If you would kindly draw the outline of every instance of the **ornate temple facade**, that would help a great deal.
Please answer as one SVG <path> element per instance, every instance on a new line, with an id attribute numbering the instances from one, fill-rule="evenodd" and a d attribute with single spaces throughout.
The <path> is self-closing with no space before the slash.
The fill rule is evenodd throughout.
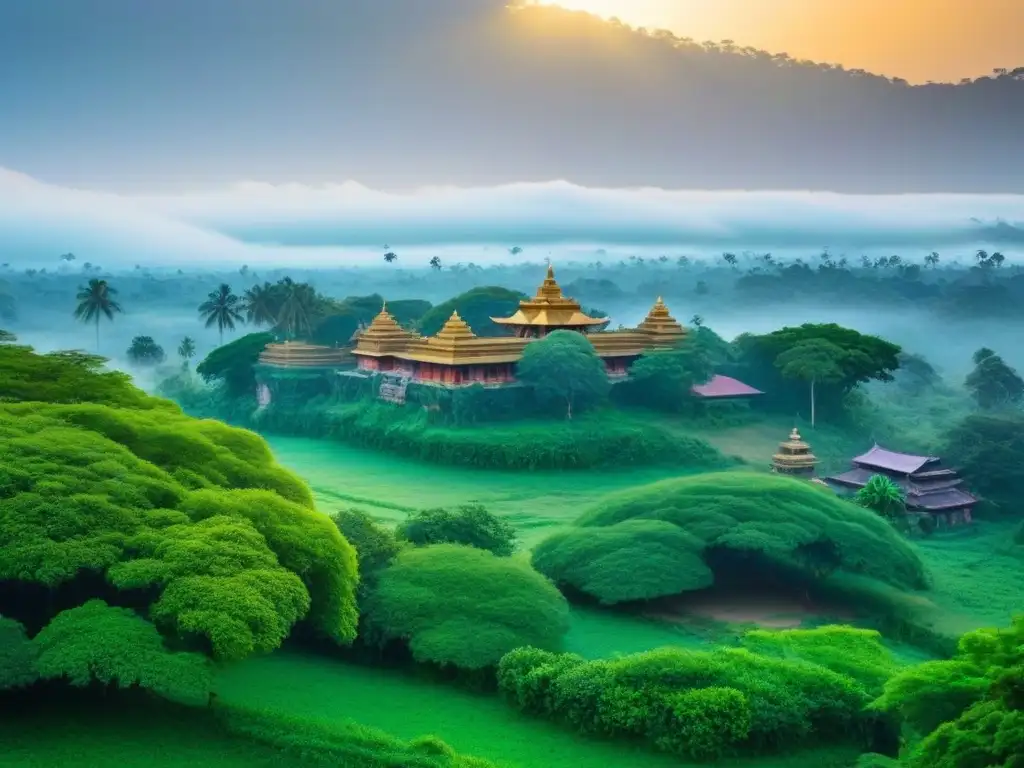
<path id="1" fill-rule="evenodd" d="M 876 445 L 871 450 L 852 460 L 853 467 L 844 473 L 826 478 L 826 482 L 837 491 L 851 493 L 863 488 L 873 475 L 881 474 L 893 480 L 904 491 L 907 513 L 914 515 L 931 515 L 939 524 L 956 525 L 971 522 L 973 508 L 979 502 L 976 497 L 962 488 L 962 480 L 956 470 L 942 466 L 941 460 L 937 457 L 921 456 L 890 451 Z"/>
<path id="2" fill-rule="evenodd" d="M 673 318 L 659 297 L 643 321 L 634 329 L 606 331 L 607 319 L 588 316 L 574 299 L 564 296 L 549 265 L 544 281 L 533 298 L 522 301 L 517 311 L 510 317 L 491 319 L 497 324 L 510 329 L 510 336 L 479 337 L 455 311 L 437 335 L 426 337 L 402 328 L 385 307 L 360 334 L 352 351 L 360 371 L 393 374 L 412 381 L 450 386 L 475 384 L 500 385 L 515 381 L 515 368 L 527 345 L 555 330 L 570 330 L 586 334 L 612 377 L 625 377 L 631 364 L 646 350 L 671 347 L 686 337 L 687 330 Z"/>

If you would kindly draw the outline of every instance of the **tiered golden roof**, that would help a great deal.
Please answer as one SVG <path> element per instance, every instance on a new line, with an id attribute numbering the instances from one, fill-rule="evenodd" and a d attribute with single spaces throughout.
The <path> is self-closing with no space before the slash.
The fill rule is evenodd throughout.
<path id="1" fill-rule="evenodd" d="M 370 356 L 382 356 L 403 351 L 409 343 L 421 337 L 402 328 L 394 317 L 386 310 L 386 303 L 367 327 L 359 334 L 354 351 L 359 354 Z"/>
<path id="2" fill-rule="evenodd" d="M 553 267 L 549 265 L 545 279 L 533 299 L 520 301 L 519 309 L 512 316 L 505 318 L 490 318 L 496 324 L 512 326 L 536 326 L 548 328 L 572 328 L 595 327 L 607 325 L 609 319 L 591 317 L 582 312 L 581 305 L 573 299 L 564 296 L 560 287 L 555 279 Z"/>
<path id="3" fill-rule="evenodd" d="M 794 427 L 790 434 L 789 439 L 780 443 L 778 452 L 772 457 L 772 466 L 774 471 L 782 473 L 812 473 L 818 462 L 817 458 L 810 450 L 810 445 L 802 440 L 798 430 Z"/>
<path id="4" fill-rule="evenodd" d="M 656 341 L 658 345 L 672 345 L 685 338 L 687 331 L 671 314 L 660 296 L 659 296 L 646 317 L 639 325 L 637 330 L 650 334 Z"/>
<path id="5" fill-rule="evenodd" d="M 286 341 L 282 343 L 272 343 L 267 345 L 259 355 L 259 364 L 290 368 L 303 368 L 332 367 L 350 363 L 352 359 L 349 349 L 305 344 L 301 342 Z"/>

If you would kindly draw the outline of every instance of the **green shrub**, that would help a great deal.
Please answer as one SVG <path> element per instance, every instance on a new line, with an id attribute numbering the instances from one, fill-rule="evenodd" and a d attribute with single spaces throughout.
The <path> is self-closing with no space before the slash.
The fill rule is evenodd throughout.
<path id="1" fill-rule="evenodd" d="M 892 654 L 882 643 L 881 634 L 876 631 L 841 625 L 832 625 L 808 629 L 786 630 L 754 630 L 746 632 L 741 639 L 742 646 L 762 656 L 781 658 L 795 658 L 814 663 L 857 680 L 871 693 L 880 693 L 883 686 L 900 668 Z"/>
<path id="2" fill-rule="evenodd" d="M 773 475 L 736 472 L 709 474 L 663 481 L 611 495 L 576 520 L 573 525 L 544 540 L 533 552 L 534 566 L 561 586 L 571 587 L 606 603 L 656 598 L 705 588 L 720 577 L 763 572 L 795 573 L 806 579 L 823 579 L 837 569 L 864 575 L 900 586 L 919 588 L 927 583 L 924 567 L 915 551 L 876 515 L 838 498 L 828 490 L 802 481 Z"/>
<path id="3" fill-rule="evenodd" d="M 352 545 L 356 552 L 360 581 L 358 589 L 361 602 L 365 599 L 372 587 L 376 585 L 377 578 L 381 570 L 385 568 L 403 547 L 393 532 L 376 523 L 370 515 L 360 510 L 352 509 L 342 509 L 331 515 L 331 519 L 345 539 Z"/>
<path id="4" fill-rule="evenodd" d="M 818 739 L 862 741 L 873 717 L 862 710 L 870 699 L 864 688 L 851 678 L 803 660 L 768 658 L 739 648 L 704 651 L 664 648 L 611 660 L 586 661 L 570 654 L 552 654 L 525 647 L 507 654 L 498 665 L 499 688 L 514 706 L 524 711 L 555 719 L 588 733 L 642 738 L 659 749 L 692 759 L 715 759 L 734 752 L 790 749 Z"/>
<path id="5" fill-rule="evenodd" d="M 367 600 L 366 619 L 375 637 L 385 640 L 404 640 L 417 661 L 477 670 L 497 664 L 502 655 L 519 646 L 531 645 L 543 648 L 557 648 L 568 626 L 568 607 L 563 597 L 547 580 L 519 559 L 498 557 L 487 551 L 459 545 L 441 544 L 403 550 L 381 574 L 376 588 Z"/>
<path id="6" fill-rule="evenodd" d="M 645 424 L 633 422 L 614 411 L 602 411 L 569 421 L 526 421 L 510 424 L 452 428 L 432 425 L 428 411 L 398 408 L 389 404 L 361 402 L 331 407 L 311 418 L 322 434 L 364 447 L 398 453 L 422 461 L 471 467 L 510 470 L 537 469 L 589 469 L 608 466 L 618 467 L 665 464 L 691 469 L 724 467 L 728 462 L 715 448 L 698 438 L 678 436 Z M 295 413 L 278 416 L 282 426 L 299 418 Z"/>
<path id="7" fill-rule="evenodd" d="M 154 626 L 130 610 L 112 607 L 100 600 L 92 600 L 59 614 L 32 640 L 39 653 L 37 664 L 39 676 L 45 679 L 66 679 L 72 686 L 86 687 L 94 683 L 121 688 L 139 687 L 152 691 L 165 698 L 186 703 L 205 703 L 212 688 L 212 672 L 209 660 L 200 654 L 167 651 L 160 634 Z"/>
<path id="8" fill-rule="evenodd" d="M 196 371 L 206 382 L 217 382 L 223 385 L 231 395 L 236 396 L 254 392 L 256 383 L 254 369 L 260 354 L 267 345 L 275 341 L 274 335 L 266 332 L 258 332 L 245 335 L 215 349 L 197 366 Z"/>
<path id="9" fill-rule="evenodd" d="M 34 683 L 38 678 L 37 665 L 38 649 L 27 636 L 24 626 L 14 620 L 0 616 L 0 691 L 25 687 Z"/>
<path id="10" fill-rule="evenodd" d="M 882 695 L 871 705 L 873 709 L 898 715 L 917 742 L 912 742 L 905 763 L 912 768 L 962 768 L 966 766 L 1018 766 L 1024 751 L 1024 715 L 1022 711 L 1024 684 L 1024 615 L 1016 616 L 1008 629 L 981 629 L 966 634 L 960 640 L 957 654 L 953 659 L 929 662 L 909 668 L 895 676 L 886 684 Z"/>
<path id="11" fill-rule="evenodd" d="M 489 512 L 481 504 L 465 504 L 450 510 L 441 508 L 422 510 L 411 514 L 408 519 L 399 525 L 396 531 L 398 538 L 418 546 L 445 543 L 466 545 L 489 551 L 498 556 L 510 556 L 516 548 L 516 530 L 504 520 Z"/>
<path id="12" fill-rule="evenodd" d="M 148 611 L 159 629 L 176 632 L 184 642 L 204 641 L 218 658 L 235 658 L 276 648 L 300 619 L 339 643 L 353 640 L 356 631 L 355 586 L 357 580 L 355 555 L 330 520 L 314 511 L 310 491 L 296 476 L 277 465 L 264 441 L 253 433 L 187 417 L 170 404 L 123 388 L 119 378 L 83 368 L 78 360 L 36 362 L 31 350 L 8 347 L 29 362 L 14 366 L 11 353 L 4 359 L 19 371 L 61 379 L 63 370 L 76 385 L 77 404 L 0 403 L 0 610 L 34 632 L 48 624 L 60 608 L 98 598 Z M 118 406 L 88 402 L 92 397 Z"/>

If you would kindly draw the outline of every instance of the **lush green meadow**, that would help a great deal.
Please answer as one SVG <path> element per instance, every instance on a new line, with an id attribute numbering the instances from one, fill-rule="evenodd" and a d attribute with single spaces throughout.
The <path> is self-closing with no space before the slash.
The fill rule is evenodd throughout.
<path id="1" fill-rule="evenodd" d="M 513 524 L 525 548 L 531 548 L 542 539 L 573 521 L 580 513 L 610 493 L 675 476 L 671 468 L 629 469 L 618 471 L 503 472 L 427 464 L 376 451 L 354 448 L 329 440 L 271 437 L 267 440 L 279 461 L 302 476 L 311 486 L 318 508 L 325 513 L 348 505 L 362 508 L 384 523 L 398 523 L 413 509 L 480 502 Z M 835 579 L 842 595 L 861 605 L 865 614 L 884 613 L 897 608 L 915 626 L 951 638 L 976 627 L 1005 624 L 1024 604 L 1024 553 L 1012 541 L 1013 525 L 980 520 L 971 528 L 913 540 L 931 575 L 933 586 L 924 593 L 903 593 L 872 582 L 841 576 Z M 763 600 L 751 605 L 716 607 L 703 600 L 690 606 L 692 615 L 683 620 L 659 611 L 660 621 L 598 611 L 574 611 L 568 643 L 573 651 L 588 656 L 599 656 L 673 643 L 696 642 L 728 634 L 745 621 L 791 625 L 801 621 L 811 624 L 844 616 L 823 608 L 819 616 L 799 606 L 776 605 Z M 786 436 L 783 422 L 769 420 L 750 425 L 709 429 L 700 435 L 728 455 L 740 455 L 752 469 L 766 469 L 780 434 Z M 853 445 L 838 433 L 822 427 L 806 436 L 825 464 L 838 469 L 852 455 Z M 602 625 L 614 621 L 618 631 Z"/>

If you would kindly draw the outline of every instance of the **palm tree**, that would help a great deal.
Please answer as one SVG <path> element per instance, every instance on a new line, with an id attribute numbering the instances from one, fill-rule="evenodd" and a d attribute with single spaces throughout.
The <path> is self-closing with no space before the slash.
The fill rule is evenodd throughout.
<path id="1" fill-rule="evenodd" d="M 280 290 L 267 281 L 261 285 L 256 285 L 246 290 L 243 295 L 240 309 L 245 312 L 246 322 L 259 326 L 273 326 L 277 323 L 280 306 Z"/>
<path id="2" fill-rule="evenodd" d="M 285 278 L 281 283 L 282 297 L 281 305 L 278 317 L 278 325 L 292 338 L 311 333 L 317 308 L 317 296 L 312 286 L 307 283 L 296 283 L 289 278 Z"/>
<path id="3" fill-rule="evenodd" d="M 230 286 L 226 283 L 220 285 L 218 289 L 209 294 L 207 300 L 200 305 L 198 309 L 201 319 L 205 320 L 205 327 L 210 328 L 217 325 L 220 336 L 220 344 L 223 345 L 223 334 L 225 329 L 234 330 L 236 322 L 244 322 L 244 318 L 239 311 L 240 300 L 231 290 Z"/>
<path id="4" fill-rule="evenodd" d="M 182 365 L 184 369 L 188 370 L 190 361 L 196 354 L 196 347 L 195 342 L 191 337 L 187 336 L 182 339 L 176 352 L 182 360 Z"/>
<path id="5" fill-rule="evenodd" d="M 78 303 L 74 312 L 74 317 L 84 323 L 94 322 L 96 331 L 96 346 L 99 351 L 99 325 L 101 317 L 105 317 L 112 322 L 116 313 L 123 313 L 123 309 L 114 298 L 117 294 L 116 289 L 110 287 L 106 280 L 93 278 L 89 280 L 88 285 L 80 287 L 76 297 Z"/>
<path id="6" fill-rule="evenodd" d="M 901 488 L 891 479 L 884 475 L 873 475 L 861 489 L 855 494 L 855 500 L 859 505 L 872 510 L 886 519 L 894 522 L 899 521 L 906 510 L 905 497 Z"/>

